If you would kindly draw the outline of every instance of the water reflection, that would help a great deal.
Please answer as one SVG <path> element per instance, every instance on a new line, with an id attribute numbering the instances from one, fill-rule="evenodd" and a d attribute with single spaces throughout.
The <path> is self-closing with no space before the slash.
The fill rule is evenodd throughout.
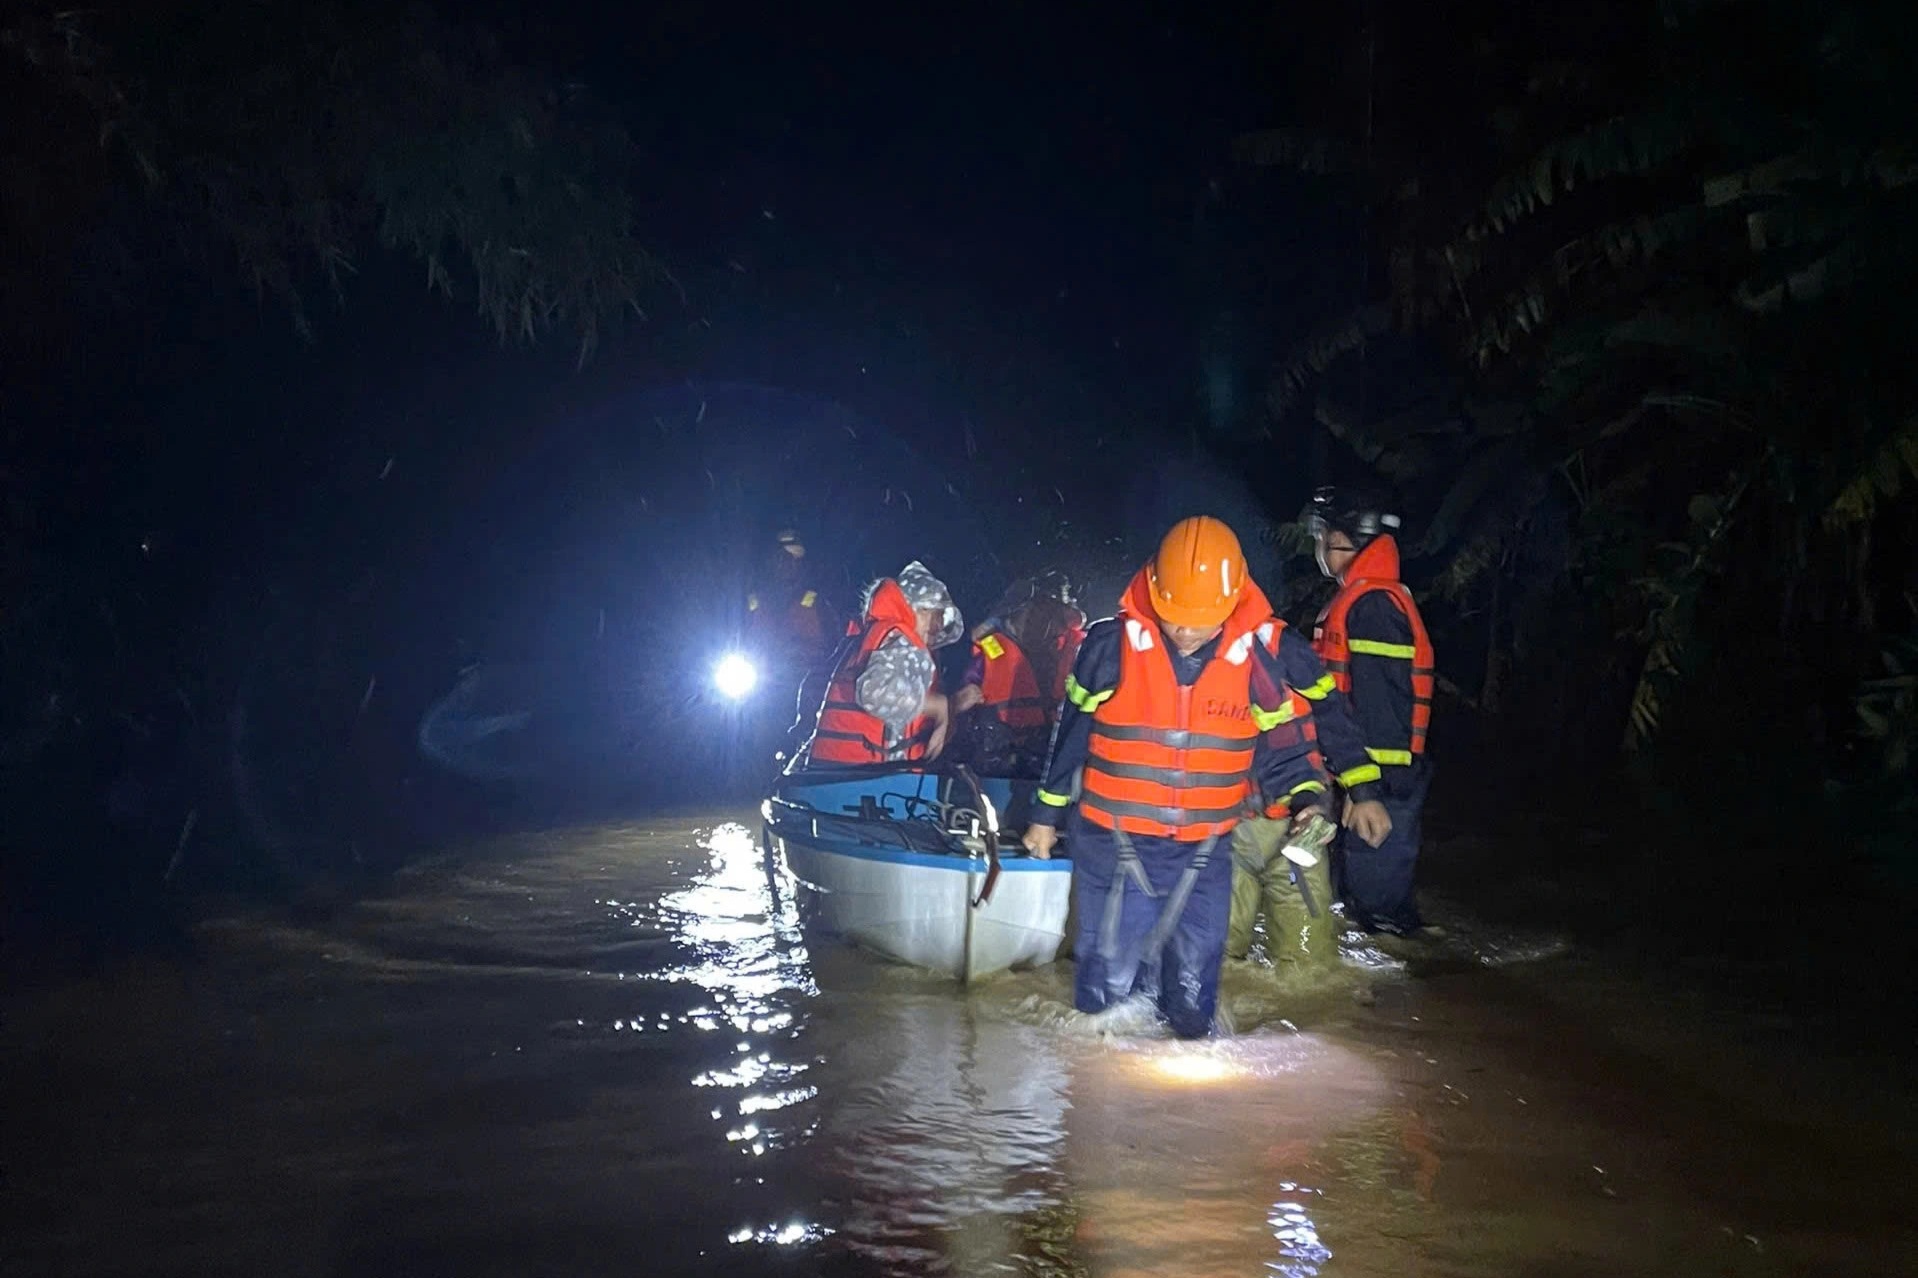
<path id="1" fill-rule="evenodd" d="M 696 984 L 712 994 L 714 1005 L 694 1008 L 686 1016 L 697 1028 L 763 1034 L 797 1028 L 799 1001 L 819 993 L 792 903 L 776 901 L 762 868 L 758 846 L 751 830 L 738 822 L 721 823 L 698 839 L 710 856 L 709 868 L 685 888 L 665 895 L 659 902 L 660 919 L 685 960 L 649 979 Z"/>
<path id="2" fill-rule="evenodd" d="M 1322 1242 L 1303 1198 L 1320 1192 L 1287 1182 L 1281 1185 L 1281 1191 L 1299 1197 L 1283 1199 L 1274 1204 L 1267 1220 L 1279 1245 L 1281 1260 L 1267 1264 L 1268 1269 L 1287 1278 L 1314 1278 L 1333 1254 Z"/>
<path id="3" fill-rule="evenodd" d="M 709 1110 L 725 1149 L 754 1161 L 807 1142 L 817 1125 L 810 1115 L 819 1088 L 799 1081 L 812 1067 L 792 1050 L 809 1025 L 808 1003 L 819 994 L 793 905 L 774 898 L 752 830 L 740 822 L 720 824 L 698 839 L 710 861 L 687 887 L 661 897 L 658 914 L 683 960 L 648 979 L 699 986 L 710 994 L 710 1002 L 692 1008 L 678 1019 L 710 1040 L 690 1084 L 699 1089 L 716 1089 L 724 1099 Z M 772 1225 L 742 1225 L 727 1236 L 731 1243 L 787 1247 L 816 1243 L 834 1232 L 823 1225 L 792 1219 Z"/>
<path id="4" fill-rule="evenodd" d="M 1302 1172 L 1320 1162 L 1326 1135 L 1374 1111 L 1389 1085 L 1375 1065 L 1335 1039 L 1307 1033 L 1267 1031 L 1203 1043 L 1119 1041 L 1092 1050 L 1074 1078 L 1065 1163 L 1083 1219 L 1079 1240 L 1086 1263 L 1099 1274 L 1205 1275 L 1265 1271 L 1291 1275 L 1316 1275 L 1331 1251 L 1321 1238 L 1316 1194 L 1299 1188 Z"/>
<path id="5" fill-rule="evenodd" d="M 679 962 L 647 978 L 698 986 L 703 996 L 677 1019 L 704 1047 L 690 1083 L 709 1094 L 715 1148 L 746 1166 L 745 1184 L 778 1188 L 740 1195 L 741 1215 L 727 1241 L 907 1274 L 1142 1272 L 1199 1274 L 1261 1266 L 1284 1275 L 1316 1275 L 1331 1254 L 1296 1179 L 1318 1132 L 1377 1103 L 1379 1075 L 1330 1039 L 1279 1029 L 1202 1043 L 1087 1032 L 1076 1015 L 1053 1015 L 1059 973 L 1030 973 L 968 991 L 846 950 L 824 954 L 831 980 L 819 980 L 792 904 L 775 896 L 749 829 L 728 822 L 701 837 L 711 862 L 687 885 L 658 899 L 658 924 L 672 936 Z M 818 1176 L 813 1197 L 798 1196 Z"/>
<path id="6" fill-rule="evenodd" d="M 1328 1037 L 1299 1033 L 1279 1013 L 1312 1005 L 1295 990 L 1239 989 L 1265 1030 L 1194 1044 L 1065 1011 L 1061 972 L 1029 972 L 967 990 L 840 947 L 810 955 L 794 905 L 775 894 L 751 830 L 730 821 L 700 833 L 706 863 L 650 903 L 603 901 L 623 925 L 652 923 L 672 940 L 673 963 L 641 977 L 690 990 L 674 1014 L 628 1020 L 630 1031 L 677 1034 L 717 1161 L 739 1168 L 724 1238 L 733 1249 L 766 1249 L 800 1264 L 869 1266 L 883 1273 L 1202 1274 L 1259 1267 L 1296 1278 L 1319 1274 L 1332 1252 L 1320 1235 L 1315 1193 L 1296 1184 L 1328 1127 L 1377 1108 L 1379 1072 Z"/>
<path id="7" fill-rule="evenodd" d="M 853 1078 L 821 1129 L 831 1168 L 845 1185 L 840 1245 L 889 1272 L 967 1274 L 1036 1268 L 1030 1261 L 1055 1241 L 1067 1195 L 1060 1164 L 1068 1099 L 1066 1069 L 1055 1038 L 1033 1027 L 992 1018 L 976 1004 L 943 987 L 864 1000 L 861 1007 Z"/>
<path id="8" fill-rule="evenodd" d="M 749 1227 L 739 1229 L 728 1235 L 728 1241 L 735 1244 L 754 1243 L 777 1246 L 792 1246 L 804 1243 L 816 1243 L 832 1235 L 835 1231 L 821 1226 L 794 1221 L 780 1226 L 771 1226 L 757 1229 Z"/>

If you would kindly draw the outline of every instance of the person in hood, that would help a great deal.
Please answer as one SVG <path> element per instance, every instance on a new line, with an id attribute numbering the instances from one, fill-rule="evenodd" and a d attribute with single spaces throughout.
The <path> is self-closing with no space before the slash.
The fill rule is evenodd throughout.
<path id="1" fill-rule="evenodd" d="M 1093 624 L 1079 650 L 1024 844 L 1034 857 L 1053 854 L 1060 815 L 1073 808 L 1069 833 L 1077 917 L 1075 1007 L 1096 1013 L 1135 993 L 1151 995 L 1176 1035 L 1192 1038 L 1212 1032 L 1229 917 L 1232 859 L 1219 845 L 1245 815 L 1281 798 L 1299 810 L 1325 802 L 1328 794 L 1301 736 L 1292 748 L 1275 748 L 1271 730 L 1301 715 L 1307 688 L 1318 692 L 1318 742 L 1354 801 L 1350 824 L 1369 842 L 1383 841 L 1390 822 L 1371 790 L 1380 770 L 1366 759 L 1354 726 L 1308 645 L 1278 624 L 1264 593 L 1248 577 L 1240 541 L 1222 520 L 1195 516 L 1173 526 L 1122 596 L 1118 617 Z"/>
<path id="2" fill-rule="evenodd" d="M 939 757 L 951 724 L 947 698 L 937 689 L 937 667 L 932 653 L 963 636 L 963 620 L 946 586 L 916 560 L 893 578 L 880 579 L 868 589 L 859 620 L 849 629 L 849 641 L 828 686 L 806 756 L 809 765 L 843 766 L 925 761 Z"/>

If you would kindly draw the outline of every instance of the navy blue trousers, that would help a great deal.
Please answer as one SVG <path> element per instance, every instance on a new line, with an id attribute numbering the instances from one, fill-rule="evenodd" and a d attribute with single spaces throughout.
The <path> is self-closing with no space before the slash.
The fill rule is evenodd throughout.
<path id="1" fill-rule="evenodd" d="M 1114 834 L 1075 815 L 1069 832 L 1078 925 L 1075 937 L 1075 1005 L 1081 1012 L 1098 1012 L 1136 993 L 1154 995 L 1160 1013 L 1181 1038 L 1201 1038 L 1212 1031 L 1230 912 L 1232 862 L 1227 838 L 1215 843 L 1174 928 L 1153 954 L 1144 948 L 1177 882 L 1201 845 L 1160 838 L 1129 836 L 1152 894 L 1120 869 L 1120 848 Z M 1115 927 L 1106 935 L 1106 920 L 1116 878 L 1122 893 Z"/>
<path id="2" fill-rule="evenodd" d="M 1415 868 L 1420 846 L 1422 809 L 1430 781 L 1430 768 L 1420 765 L 1409 776 L 1393 777 L 1395 794 L 1388 792 L 1382 799 L 1393 821 L 1393 830 L 1381 847 L 1373 848 L 1349 830 L 1341 831 L 1339 846 L 1340 891 L 1350 917 L 1368 932 L 1410 933 L 1423 926 L 1414 891 Z"/>

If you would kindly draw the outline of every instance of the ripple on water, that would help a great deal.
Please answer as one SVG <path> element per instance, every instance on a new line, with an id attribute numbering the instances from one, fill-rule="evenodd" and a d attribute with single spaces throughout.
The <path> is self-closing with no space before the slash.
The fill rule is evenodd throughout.
<path id="1" fill-rule="evenodd" d="M 789 903 L 778 898 L 748 827 L 725 822 L 697 833 L 705 861 L 688 860 L 662 883 L 633 883 L 615 864 L 593 882 L 597 933 L 659 933 L 668 943 L 661 962 L 630 974 L 637 989 L 620 1034 L 669 1045 L 662 1058 L 688 1103 L 676 1118 L 690 1137 L 681 1179 L 720 1187 L 700 1225 L 716 1258 L 763 1250 L 756 1262 L 771 1270 L 865 1262 L 896 1273 L 1212 1273 L 1257 1270 L 1293 1276 L 1416 1272 L 1451 1223 L 1433 1204 L 1443 1161 L 1509 1138 L 1473 1123 L 1451 1081 L 1425 1081 L 1424 1057 L 1399 1056 L 1354 995 L 1408 973 L 1406 959 L 1354 934 L 1344 966 L 1318 976 L 1257 962 L 1228 965 L 1220 996 L 1228 1036 L 1191 1044 L 1170 1039 L 1147 999 L 1133 999 L 1095 1017 L 1072 1009 L 1071 964 L 1001 975 L 967 988 L 833 944 L 810 949 Z M 1456 925 L 1435 952 L 1463 957 L 1456 970 L 1553 956 L 1553 940 Z M 1545 1193 L 1529 1211 L 1542 1220 L 1563 1206 Z M 530 882 L 517 874 L 502 876 L 502 900 Z M 1458 1155 L 1445 1138 L 1466 1123 Z M 1542 1107 L 1512 1105 L 1535 1124 Z"/>
<path id="2" fill-rule="evenodd" d="M 1551 958 L 1553 940 L 1453 922 L 1443 982 L 1400 981 L 1393 959 L 1319 988 L 1258 965 L 1227 969 L 1222 990 L 1236 1034 L 1196 1044 L 1169 1040 L 1142 1003 L 1098 1019 L 1072 1011 L 1069 963 L 958 988 L 831 945 L 814 954 L 769 884 L 746 826 L 577 831 L 502 845 L 493 860 L 411 876 L 393 897 L 348 908 L 319 925 L 248 917 L 203 929 L 204 961 L 190 972 L 125 973 L 42 994 L 9 995 L 9 1068 L 35 1103 L 9 1116 L 23 1131 L 7 1241 L 23 1272 L 271 1272 L 290 1255 L 326 1272 L 518 1275 L 554 1262 L 573 1272 L 1117 1275 L 1511 1273 L 1913 1273 L 1902 1105 L 1871 1126 L 1818 1128 L 1795 1106 L 1746 1106 L 1710 1066 L 1752 1058 L 1685 1047 L 1661 1015 L 1728 1037 L 1749 1025 L 1718 1004 L 1708 1025 L 1592 959 L 1572 970 L 1486 981 L 1482 966 Z M 1369 982 L 1395 982 L 1388 1016 L 1364 1010 L 1346 995 Z M 1795 1082 L 1805 1060 L 1780 1052 L 1768 1064 Z"/>

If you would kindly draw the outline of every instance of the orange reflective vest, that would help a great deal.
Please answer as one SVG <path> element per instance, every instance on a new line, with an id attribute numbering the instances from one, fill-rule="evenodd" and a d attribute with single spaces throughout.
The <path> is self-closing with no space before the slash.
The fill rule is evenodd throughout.
<path id="1" fill-rule="evenodd" d="M 1381 535 L 1359 552 L 1353 560 L 1337 593 L 1316 621 L 1313 645 L 1341 693 L 1351 693 L 1350 658 L 1355 653 L 1410 661 L 1413 698 L 1409 753 L 1415 757 L 1425 752 L 1435 681 L 1435 654 L 1411 591 L 1400 580 L 1399 550 L 1391 535 Z M 1384 592 L 1408 619 L 1413 639 L 1412 645 L 1396 645 L 1349 639 L 1346 620 L 1353 604 L 1372 592 Z M 1408 759 L 1378 761 L 1409 763 Z"/>
<path id="2" fill-rule="evenodd" d="M 1048 722 L 1049 703 L 1041 693 L 1032 664 L 1018 644 L 1005 634 L 994 632 L 984 636 L 974 644 L 974 655 L 983 660 L 982 705 L 992 711 L 1001 722 L 1014 730 L 1029 731 L 1044 728 Z"/>
<path id="3" fill-rule="evenodd" d="M 1251 794 L 1254 756 L 1259 734 L 1251 701 L 1252 647 L 1273 615 L 1258 586 L 1249 582 L 1219 638 L 1217 652 L 1190 687 L 1178 684 L 1141 570 L 1121 601 L 1121 668 L 1116 688 L 1094 709 L 1079 799 L 1081 816 L 1093 824 L 1131 834 L 1194 842 L 1228 833 L 1240 820 L 1245 799 Z"/>
<path id="4" fill-rule="evenodd" d="M 901 741 L 888 750 L 884 720 L 866 711 L 857 701 L 857 682 L 873 652 L 893 634 L 903 634 L 913 645 L 925 648 L 918 634 L 915 613 L 895 581 L 887 579 L 878 586 L 867 609 L 865 630 L 858 645 L 838 666 L 828 686 L 807 756 L 812 763 L 862 765 L 923 759 L 933 723 L 927 716 L 920 716 L 910 723 Z"/>

